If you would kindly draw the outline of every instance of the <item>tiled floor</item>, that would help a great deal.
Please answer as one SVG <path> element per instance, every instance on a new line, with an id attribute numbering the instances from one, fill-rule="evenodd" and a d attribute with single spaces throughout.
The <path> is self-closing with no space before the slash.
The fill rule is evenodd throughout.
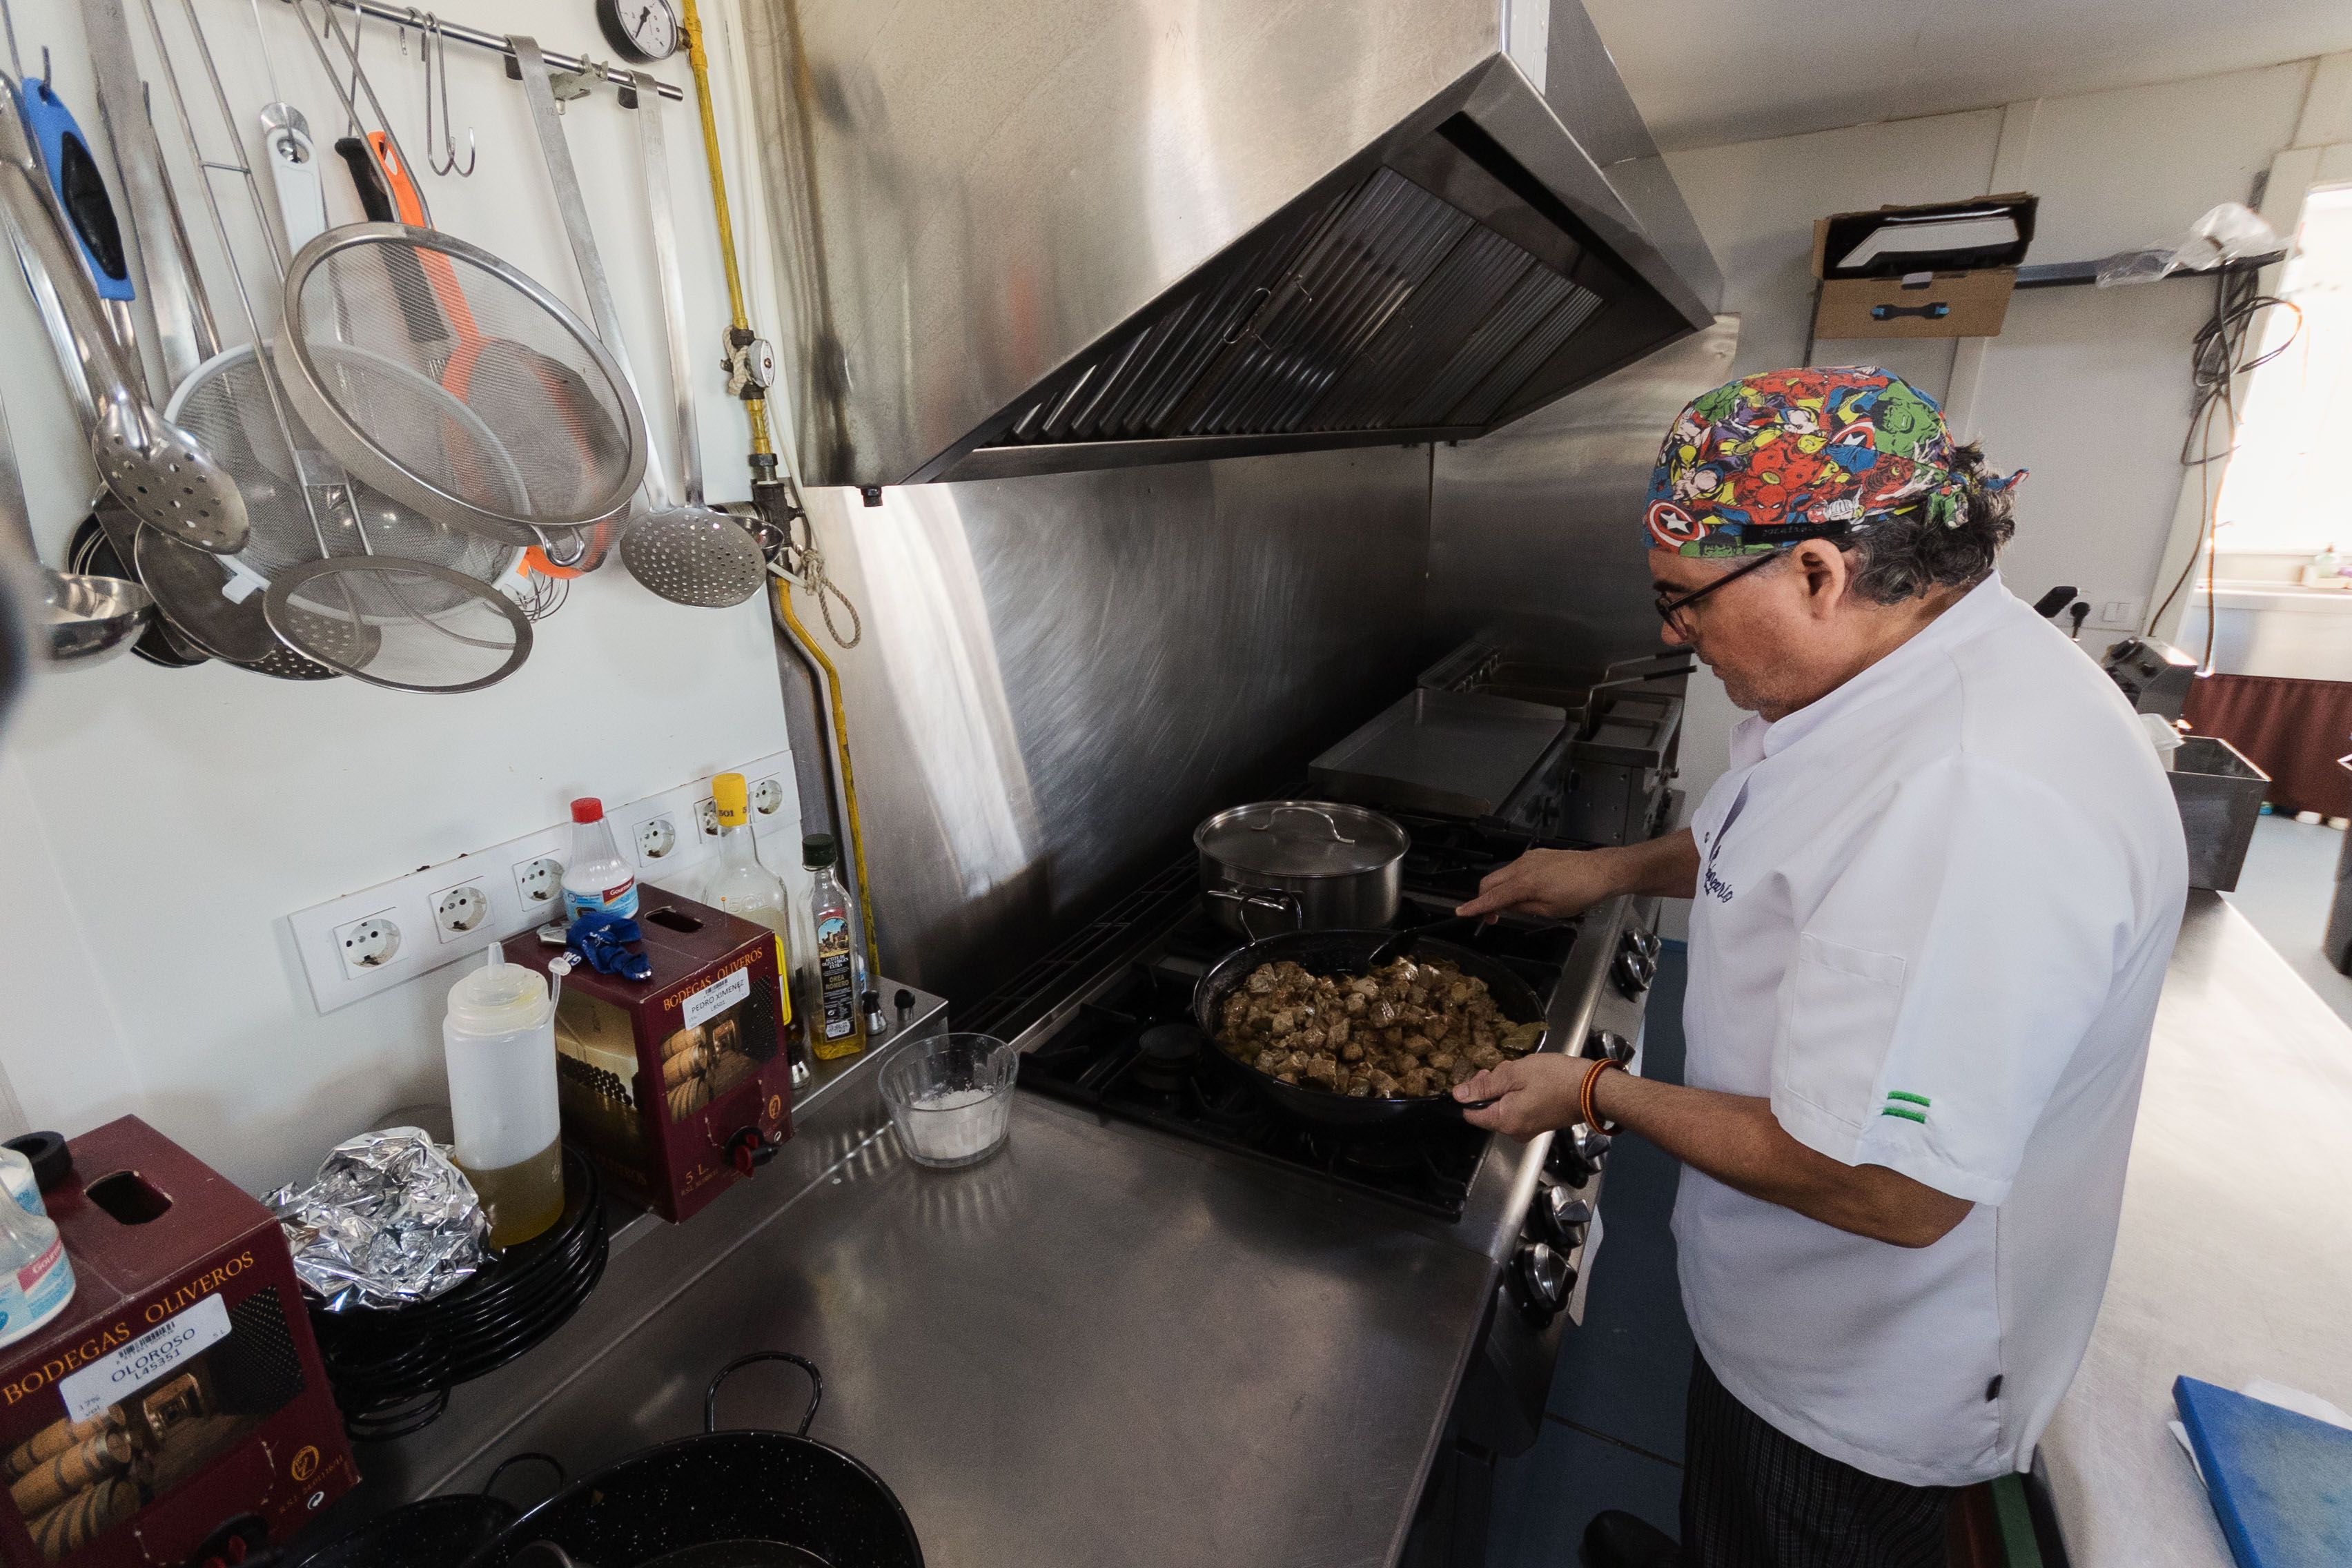
<path id="1" fill-rule="evenodd" d="M 2301 824 L 2287 816 L 2264 816 L 2260 819 L 2235 890 L 2225 896 L 2330 1006 L 2348 1022 L 2352 1022 L 2352 978 L 2337 973 L 2320 952 L 2320 942 L 2335 886 L 2335 865 L 2344 841 L 2344 832 L 2320 824 Z"/>
<path id="2" fill-rule="evenodd" d="M 1676 1178 L 1675 1163 L 1643 1141 L 1629 1138 L 1611 1154 L 1601 1205 L 1604 1231 L 1589 1291 L 1585 1321 L 1566 1341 L 1550 1398 L 1545 1432 L 1530 1453 L 1504 1463 L 1497 1475 L 1488 1555 L 1489 1568 L 1572 1568 L 1585 1521 L 1602 1508 L 1623 1508 L 1674 1533 L 1676 1529 L 1683 1449 L 1683 1407 L 1693 1348 L 1676 1286 L 1674 1244 L 1667 1227 Z M 1681 1081 L 1684 1049 L 1680 1023 L 1686 961 L 1680 942 L 1667 948 L 1650 1002 L 1643 1072 L 1667 1081 Z"/>

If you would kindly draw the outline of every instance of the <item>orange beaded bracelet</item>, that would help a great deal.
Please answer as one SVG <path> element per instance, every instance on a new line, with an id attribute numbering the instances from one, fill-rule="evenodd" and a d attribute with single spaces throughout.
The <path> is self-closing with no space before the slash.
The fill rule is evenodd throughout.
<path id="1" fill-rule="evenodd" d="M 1593 1062 L 1583 1079 L 1580 1099 L 1581 1120 L 1586 1126 L 1597 1131 L 1613 1135 L 1622 1124 L 1616 1123 L 1603 1125 L 1594 1107 L 1593 1099 L 1596 1086 L 1601 1074 L 1612 1068 L 1624 1070 L 1622 1063 L 1611 1057 L 1604 1056 Z"/>

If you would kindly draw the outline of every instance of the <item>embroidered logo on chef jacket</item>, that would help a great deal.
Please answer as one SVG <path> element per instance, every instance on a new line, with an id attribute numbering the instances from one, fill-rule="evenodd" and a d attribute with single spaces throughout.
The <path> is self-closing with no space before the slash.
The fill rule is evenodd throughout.
<path id="1" fill-rule="evenodd" d="M 1881 1116 L 1903 1119 L 1924 1124 L 1927 1121 L 1927 1111 L 1931 1102 L 1929 1097 L 1899 1090 L 1889 1090 L 1886 1097 L 1887 1103 L 1882 1108 Z"/>
<path id="2" fill-rule="evenodd" d="M 1736 895 L 1736 890 L 1717 873 L 1715 862 L 1724 838 L 1738 817 L 1748 797 L 1745 784 L 1726 814 L 1723 823 L 1709 841 L 1701 883 L 1702 889 L 1721 903 L 1729 904 Z"/>

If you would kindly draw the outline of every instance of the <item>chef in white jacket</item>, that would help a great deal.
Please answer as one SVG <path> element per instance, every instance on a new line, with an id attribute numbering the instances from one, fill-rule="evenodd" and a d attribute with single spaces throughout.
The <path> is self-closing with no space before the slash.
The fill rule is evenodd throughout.
<path id="1" fill-rule="evenodd" d="M 1948 435 L 1936 404 L 1884 370 L 1811 367 L 1744 378 L 1696 399 L 1670 432 L 1648 497 L 1645 536 L 1667 642 L 1693 647 L 1749 716 L 1732 733 L 1731 765 L 1680 833 L 1628 848 L 1532 853 L 1489 877 L 1464 913 L 1568 915 L 1619 892 L 1691 898 L 1685 1087 L 1646 1081 L 1603 1063 L 1550 1055 L 1504 1064 L 1455 1091 L 1498 1102 L 1469 1119 L 1518 1137 L 1580 1123 L 1645 1135 L 1684 1163 L 1674 1223 L 1685 1307 L 1699 1350 L 1689 1396 L 1681 1542 L 1614 1510 L 1587 1529 L 1589 1564 L 1941 1566 L 1949 1489 L 2025 1468 L 2087 1344 L 2111 1257 L 2147 1044 L 2186 891 L 2186 854 L 2174 800 L 2134 714 L 2095 663 L 2003 587 L 1994 560 L 2011 532 L 2010 486 Z"/>

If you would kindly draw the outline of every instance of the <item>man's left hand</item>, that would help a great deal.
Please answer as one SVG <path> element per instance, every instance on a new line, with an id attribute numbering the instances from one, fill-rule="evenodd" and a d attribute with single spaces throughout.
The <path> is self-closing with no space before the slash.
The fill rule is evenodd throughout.
<path id="1" fill-rule="evenodd" d="M 1581 1117 L 1580 1099 L 1584 1075 L 1592 1064 L 1588 1060 L 1548 1053 L 1507 1061 L 1479 1072 L 1452 1091 L 1457 1100 L 1467 1101 L 1494 1098 L 1498 1102 L 1483 1110 L 1465 1110 L 1464 1118 L 1469 1124 L 1524 1141 L 1541 1133 L 1571 1125 Z"/>

